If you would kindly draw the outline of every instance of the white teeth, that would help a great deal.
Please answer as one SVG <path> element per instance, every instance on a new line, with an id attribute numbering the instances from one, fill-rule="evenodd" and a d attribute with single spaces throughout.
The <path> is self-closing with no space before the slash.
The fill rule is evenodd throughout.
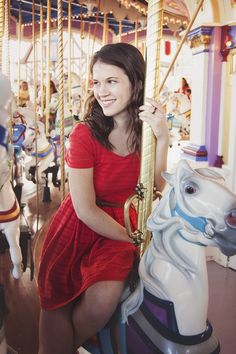
<path id="1" fill-rule="evenodd" d="M 116 100 L 110 100 L 108 101 L 100 101 L 102 102 L 102 106 L 104 107 L 108 107 L 112 105 L 115 101 Z"/>

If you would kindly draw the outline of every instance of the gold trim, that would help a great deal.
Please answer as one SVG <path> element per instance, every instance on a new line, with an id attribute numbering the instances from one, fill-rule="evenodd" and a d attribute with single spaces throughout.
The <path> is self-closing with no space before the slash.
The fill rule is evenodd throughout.
<path id="1" fill-rule="evenodd" d="M 198 48 L 202 46 L 206 48 L 204 49 L 208 49 L 211 41 L 211 36 L 209 35 L 199 34 L 201 35 L 194 36 L 190 41 L 190 47 L 191 49 Z"/>
<path id="2" fill-rule="evenodd" d="M 9 222 L 14 221 L 11 219 L 16 219 L 20 214 L 20 209 L 18 203 L 16 203 L 16 209 L 10 213 L 9 214 L 1 215 L 0 216 L 0 222 Z"/>
<path id="3" fill-rule="evenodd" d="M 229 59 L 230 65 L 230 74 L 232 74 L 236 72 L 236 49 L 234 49 L 230 51 L 230 55 Z"/>
<path id="4" fill-rule="evenodd" d="M 37 152 L 37 154 L 41 154 L 48 151 L 50 149 L 51 145 L 50 143 L 44 150 L 41 150 Z"/>

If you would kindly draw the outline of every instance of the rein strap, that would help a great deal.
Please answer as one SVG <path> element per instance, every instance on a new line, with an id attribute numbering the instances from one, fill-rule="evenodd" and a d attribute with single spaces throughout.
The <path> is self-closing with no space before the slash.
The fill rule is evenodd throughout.
<path id="1" fill-rule="evenodd" d="M 189 223 L 193 227 L 201 232 L 205 232 L 205 228 L 207 223 L 206 218 L 202 217 L 193 217 L 187 214 L 182 210 L 180 208 L 178 204 L 176 203 L 175 209 L 171 211 L 172 216 L 175 216 L 177 214 Z"/>

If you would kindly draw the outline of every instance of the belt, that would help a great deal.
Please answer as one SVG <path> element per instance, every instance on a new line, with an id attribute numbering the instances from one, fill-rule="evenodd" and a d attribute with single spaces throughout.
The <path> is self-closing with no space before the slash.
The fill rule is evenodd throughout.
<path id="1" fill-rule="evenodd" d="M 96 199 L 96 202 L 97 206 L 107 207 L 118 208 L 123 208 L 124 206 L 124 204 L 122 203 L 114 203 L 105 201 L 98 199 Z"/>

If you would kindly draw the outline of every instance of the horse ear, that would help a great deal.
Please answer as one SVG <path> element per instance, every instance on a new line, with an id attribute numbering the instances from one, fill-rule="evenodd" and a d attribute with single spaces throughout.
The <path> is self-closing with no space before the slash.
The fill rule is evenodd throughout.
<path id="1" fill-rule="evenodd" d="M 198 168 L 194 170 L 201 175 L 201 176 L 206 177 L 220 181 L 218 180 L 220 180 L 224 182 L 225 180 L 224 176 L 219 172 L 211 168 L 212 169 L 208 168 Z"/>
<path id="2" fill-rule="evenodd" d="M 176 176 L 181 179 L 181 175 L 182 176 L 192 175 L 194 171 L 189 164 L 185 159 L 181 159 L 178 163 L 176 170 L 177 173 L 172 174 L 167 172 L 162 172 L 161 174 L 164 179 L 172 186 L 175 186 L 176 180 Z"/>
<path id="3" fill-rule="evenodd" d="M 176 179 L 179 181 L 181 181 L 183 177 L 184 178 L 192 176 L 194 173 L 194 171 L 187 160 L 183 159 L 181 159 L 178 163 L 176 170 Z"/>

